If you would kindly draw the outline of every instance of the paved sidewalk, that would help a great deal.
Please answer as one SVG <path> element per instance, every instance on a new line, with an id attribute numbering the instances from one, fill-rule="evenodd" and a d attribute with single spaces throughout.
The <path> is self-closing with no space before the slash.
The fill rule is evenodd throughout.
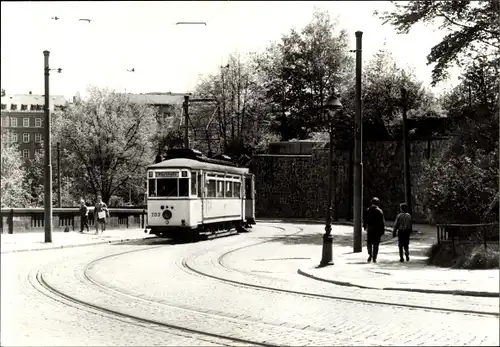
<path id="1" fill-rule="evenodd" d="M 310 278 L 338 285 L 351 286 L 373 289 L 392 290 L 490 297 L 499 297 L 499 269 L 485 270 L 471 270 L 440 268 L 426 264 L 426 251 L 435 241 L 436 235 L 435 227 L 418 224 L 413 227 L 419 232 L 412 235 L 410 243 L 410 262 L 399 263 L 399 250 L 397 244 L 397 238 L 392 238 L 386 231 L 386 240 L 380 247 L 377 263 L 367 263 L 368 255 L 363 241 L 363 253 L 352 253 L 352 247 L 335 243 L 335 237 L 346 237 L 353 229 L 335 228 L 332 232 L 334 236 L 334 265 L 318 269 L 319 259 L 315 259 L 318 254 L 318 246 L 311 248 L 303 245 L 302 250 L 304 255 L 312 254 L 315 261 L 308 261 L 298 269 L 298 273 Z M 388 225 L 393 225 L 389 221 Z"/>
<path id="2" fill-rule="evenodd" d="M 135 239 L 141 239 L 150 235 L 144 233 L 144 229 L 134 228 L 136 229 L 113 229 L 107 230 L 102 234 L 95 235 L 95 231 L 81 233 L 77 231 L 63 232 L 55 230 L 52 234 L 52 243 L 44 243 L 44 232 L 31 232 L 27 233 L 1 234 L 0 239 L 1 244 L 0 248 L 2 254 L 6 253 L 65 248 L 74 247 L 95 245 L 99 244 L 123 242 Z"/>

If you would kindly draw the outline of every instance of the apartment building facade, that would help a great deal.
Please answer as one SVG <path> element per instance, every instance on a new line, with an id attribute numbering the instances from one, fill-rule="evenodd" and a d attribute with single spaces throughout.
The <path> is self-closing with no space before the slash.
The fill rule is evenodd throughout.
<path id="1" fill-rule="evenodd" d="M 43 95 L 34 95 L 30 93 L 28 94 L 6 94 L 1 96 L 1 138 L 2 144 L 8 142 L 13 142 L 19 145 L 20 156 L 25 159 L 29 159 L 34 157 L 36 151 L 41 151 L 40 146 L 43 141 L 43 130 L 45 114 L 44 113 L 44 106 L 45 100 Z M 67 105 L 66 97 L 59 95 L 54 95 L 50 97 L 49 108 L 51 112 L 64 109 Z"/>

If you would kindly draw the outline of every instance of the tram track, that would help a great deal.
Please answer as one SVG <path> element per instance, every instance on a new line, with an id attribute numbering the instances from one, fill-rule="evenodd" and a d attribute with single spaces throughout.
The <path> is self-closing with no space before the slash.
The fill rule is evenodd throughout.
<path id="1" fill-rule="evenodd" d="M 200 270 L 189 264 L 189 260 L 183 259 L 182 266 L 186 269 L 198 275 L 227 283 L 235 285 L 247 287 L 259 290 L 265 290 L 316 298 L 332 300 L 341 300 L 347 302 L 354 302 L 366 304 L 370 304 L 400 307 L 412 309 L 421 309 L 433 311 L 454 313 L 473 314 L 485 316 L 499 316 L 499 312 L 491 312 L 434 307 L 422 305 L 395 303 L 384 301 L 352 298 L 344 296 L 336 296 L 310 293 L 266 286 L 234 280 L 211 274 Z M 217 259 L 217 263 L 223 268 L 229 271 L 238 272 L 245 275 L 260 277 L 264 276 L 234 268 L 227 266 L 224 259 L 230 255 L 238 252 L 270 242 L 275 241 L 275 240 L 267 240 L 233 249 L 220 255 Z M 296 235 L 304 230 L 300 227 L 298 232 L 276 238 L 280 239 Z"/>
<path id="2" fill-rule="evenodd" d="M 226 335 L 212 333 L 179 325 L 171 324 L 152 319 L 149 319 L 130 314 L 99 305 L 83 300 L 59 290 L 47 282 L 44 276 L 44 272 L 47 266 L 28 274 L 28 280 L 35 289 L 41 294 L 54 300 L 63 305 L 84 310 L 88 312 L 134 326 L 162 332 L 173 335 L 194 338 L 209 343 L 215 343 L 224 346 L 238 346 L 242 345 L 261 346 L 279 346 L 272 344 L 246 339 L 224 336 Z M 108 258 L 158 248 L 164 246 L 153 246 L 146 249 L 134 250 L 113 255 L 101 258 L 87 265 L 86 268 L 93 263 Z M 112 292 L 124 294 L 105 286 L 98 284 L 87 276 L 84 271 L 83 276 L 88 283 L 106 290 L 111 293 Z M 144 300 L 138 297 L 134 297 L 127 295 L 129 298 L 134 299 Z M 156 304 L 161 304 L 157 301 Z M 186 333 L 191 335 L 186 336 Z"/>
<path id="3" fill-rule="evenodd" d="M 153 319 L 149 319 L 109 308 L 77 298 L 54 287 L 44 278 L 45 267 L 38 270 L 34 279 L 36 282 L 35 287 L 41 287 L 46 295 L 67 305 L 75 305 L 98 314 L 104 314 L 118 320 L 125 320 L 130 324 L 156 330 L 160 329 L 170 329 L 174 332 L 166 331 L 171 334 L 182 333 L 195 334 L 194 338 L 214 343 L 209 339 L 219 339 L 218 345 L 233 345 L 237 344 L 261 346 L 274 346 L 279 345 L 271 343 L 264 339 L 254 340 L 229 336 L 192 328 L 177 324 L 172 324 Z M 208 312 L 202 309 L 198 309 L 185 305 L 163 301 L 157 301 L 146 298 L 139 293 L 113 288 L 97 281 L 89 275 L 89 271 L 94 265 L 107 259 L 137 252 L 142 252 L 163 247 L 155 245 L 154 246 L 117 253 L 96 259 L 86 264 L 81 271 L 81 280 L 86 285 L 106 292 L 110 295 L 116 297 L 125 297 L 133 301 L 139 301 L 161 306 L 166 309 L 185 310 L 195 315 L 201 315 L 213 317 L 223 320 L 231 320 L 235 325 L 247 323 L 265 325 L 270 328 L 294 330 L 303 332 L 309 330 L 305 328 L 296 329 L 288 327 L 284 327 L 280 324 L 274 324 L 260 321 L 244 315 L 236 316 L 219 312 Z M 242 281 L 238 281 L 207 273 L 192 264 L 193 260 L 202 253 L 181 259 L 180 266 L 188 273 L 226 283 L 255 290 L 261 290 L 302 296 L 313 298 L 333 301 L 337 300 L 375 305 L 394 306 L 413 309 L 421 309 L 445 312 L 471 313 L 471 311 L 435 308 L 416 305 L 405 305 L 373 300 L 355 299 L 346 297 L 317 294 L 249 283 Z M 217 258 L 217 263 L 224 269 L 258 277 L 264 277 L 229 267 L 224 263 L 225 258 L 234 253 L 269 242 L 289 237 L 302 232 L 302 228 L 295 227 L 297 231 L 271 239 L 236 248 L 224 253 Z M 499 315 L 480 311 L 474 313 L 478 315 L 498 316 Z M 317 333 L 331 336 L 331 333 L 325 331 L 321 333 L 317 330 L 311 330 L 307 333 Z M 284 228 L 268 225 L 268 227 L 285 231 L 291 227 Z M 198 317 L 202 321 L 202 316 Z M 379 340 L 374 343 L 379 344 Z"/>

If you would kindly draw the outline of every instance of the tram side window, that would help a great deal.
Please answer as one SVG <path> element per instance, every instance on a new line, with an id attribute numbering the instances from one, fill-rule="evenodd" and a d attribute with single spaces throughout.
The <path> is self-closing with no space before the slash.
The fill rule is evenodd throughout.
<path id="1" fill-rule="evenodd" d="M 179 196 L 181 197 L 185 197 L 189 196 L 189 179 L 187 178 L 180 178 L 179 181 Z"/>
<path id="2" fill-rule="evenodd" d="M 201 197 L 202 195 L 202 176 L 203 175 L 199 174 L 197 176 L 198 183 L 197 181 L 198 187 L 198 197 Z"/>
<path id="3" fill-rule="evenodd" d="M 225 182 L 226 186 L 226 197 L 233 197 L 233 186 L 232 182 Z"/>
<path id="4" fill-rule="evenodd" d="M 148 190 L 148 196 L 152 197 L 156 196 L 156 180 L 154 179 L 149 179 L 148 182 L 149 189 Z"/>
<path id="5" fill-rule="evenodd" d="M 207 188 L 207 197 L 216 197 L 216 185 L 217 181 L 213 179 L 208 179 Z"/>
<path id="6" fill-rule="evenodd" d="M 239 182 L 233 182 L 234 189 L 233 187 L 234 195 L 232 196 L 239 198 L 241 197 L 241 183 Z"/>
<path id="7" fill-rule="evenodd" d="M 220 180 L 218 180 L 217 183 L 217 197 L 224 197 L 224 181 Z"/>
<path id="8" fill-rule="evenodd" d="M 175 178 L 169 178 L 165 179 L 157 179 L 157 196 L 162 197 L 177 197 L 178 195 L 177 179 Z"/>
<path id="9" fill-rule="evenodd" d="M 196 195 L 197 193 L 197 185 L 198 187 L 197 181 L 197 177 L 196 172 L 193 172 L 191 176 L 191 195 Z"/>

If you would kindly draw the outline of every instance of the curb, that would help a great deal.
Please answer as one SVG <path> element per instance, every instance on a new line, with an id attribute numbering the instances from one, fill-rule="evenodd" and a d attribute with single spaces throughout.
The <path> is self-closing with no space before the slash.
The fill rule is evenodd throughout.
<path id="1" fill-rule="evenodd" d="M 90 246 L 99 245 L 104 244 L 121 243 L 129 241 L 138 240 L 135 238 L 125 238 L 127 239 L 112 240 L 95 242 L 91 243 L 79 244 L 72 244 L 66 245 L 54 246 L 43 248 L 34 248 L 17 250 L 1 251 L 0 253 L 2 254 L 15 253 L 35 251 L 53 250 L 55 249 L 72 248 Z"/>
<path id="2" fill-rule="evenodd" d="M 387 287 L 381 288 L 365 286 L 358 285 L 351 282 L 338 281 L 334 280 L 326 279 L 319 277 L 315 276 L 304 271 L 299 268 L 297 271 L 297 273 L 303 276 L 316 280 L 343 286 L 355 287 L 363 289 L 382 290 L 398 291 L 415 292 L 425 293 L 430 294 L 442 294 L 463 296 L 482 297 L 499 297 L 500 293 L 481 291 L 474 291 L 452 290 L 423 289 L 417 288 L 409 288 Z"/>

